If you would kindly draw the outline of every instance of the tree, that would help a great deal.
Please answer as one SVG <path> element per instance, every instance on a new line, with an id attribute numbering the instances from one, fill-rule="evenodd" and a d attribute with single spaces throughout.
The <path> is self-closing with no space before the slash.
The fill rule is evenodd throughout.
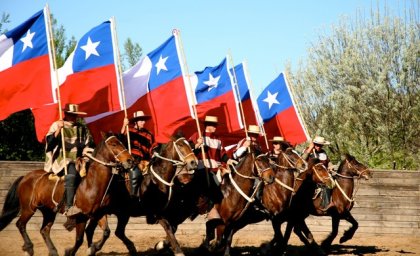
<path id="1" fill-rule="evenodd" d="M 374 167 L 391 167 L 394 160 L 399 167 L 412 168 L 419 168 L 420 104 L 420 61 L 420 30 L 418 16 L 409 11 L 406 20 L 398 17 L 390 17 L 385 10 L 385 15 L 372 11 L 369 19 L 358 13 L 354 21 L 343 19 L 338 25 L 333 26 L 329 34 L 320 34 L 318 40 L 311 45 L 305 64 L 301 63 L 297 71 L 293 75 L 288 66 L 289 77 L 304 119 L 309 126 L 311 134 L 321 134 L 335 142 L 331 148 L 336 160 L 341 153 L 348 151 L 367 162 Z"/>
<path id="2" fill-rule="evenodd" d="M 142 50 L 141 46 L 137 43 L 133 43 L 131 39 L 129 38 L 128 37 L 124 44 L 124 48 L 125 52 L 123 55 L 122 65 L 124 70 L 126 70 L 127 66 L 130 67 L 134 66 L 140 59 L 142 55 Z"/>

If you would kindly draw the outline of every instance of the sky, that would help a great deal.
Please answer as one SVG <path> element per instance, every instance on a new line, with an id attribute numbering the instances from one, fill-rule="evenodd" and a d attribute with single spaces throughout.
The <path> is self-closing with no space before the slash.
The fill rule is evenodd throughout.
<path id="1" fill-rule="evenodd" d="M 218 65 L 227 54 L 231 55 L 235 65 L 243 61 L 247 62 L 249 74 L 252 82 L 252 90 L 256 96 L 285 69 L 286 63 L 290 62 L 293 70 L 307 55 L 307 50 L 320 33 L 328 32 L 333 25 L 337 25 L 341 19 L 355 17 L 357 13 L 365 13 L 368 18 L 371 8 L 387 6 L 391 13 L 399 13 L 415 3 L 419 0 L 324 0 L 320 1 L 306 0 L 283 1 L 279 0 L 214 0 L 210 1 L 192 0 L 179 0 L 173 1 L 155 0 L 151 1 L 137 0 L 121 0 L 117 1 L 103 0 L 74 0 L 70 1 L 58 0 L 45 1 L 33 0 L 0 0 L 0 14 L 9 13 L 11 22 L 4 27 L 11 30 L 48 4 L 50 11 L 61 25 L 65 27 L 68 38 L 74 36 L 77 40 L 88 31 L 111 17 L 115 17 L 119 44 L 121 50 L 124 41 L 128 38 L 142 47 L 144 55 L 152 51 L 170 37 L 173 29 L 177 27 L 180 31 L 189 72 L 202 71 L 205 67 Z"/>

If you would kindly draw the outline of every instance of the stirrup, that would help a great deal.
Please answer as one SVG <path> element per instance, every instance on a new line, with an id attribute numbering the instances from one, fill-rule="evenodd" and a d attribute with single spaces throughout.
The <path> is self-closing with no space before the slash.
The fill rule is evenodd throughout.
<path id="1" fill-rule="evenodd" d="M 63 213 L 63 215 L 67 217 L 71 217 L 78 214 L 82 212 L 82 210 L 78 207 L 74 205 L 72 206 Z"/>

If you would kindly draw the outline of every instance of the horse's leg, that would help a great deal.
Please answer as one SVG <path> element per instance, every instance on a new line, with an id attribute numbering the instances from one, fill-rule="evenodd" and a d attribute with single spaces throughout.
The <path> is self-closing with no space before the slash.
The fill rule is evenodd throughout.
<path id="1" fill-rule="evenodd" d="M 138 255 L 136 248 L 134 244 L 125 234 L 125 229 L 129 220 L 130 216 L 126 214 L 118 214 L 117 217 L 117 226 L 115 231 L 115 235 L 123 242 L 128 250 L 130 255 Z"/>
<path id="2" fill-rule="evenodd" d="M 341 237 L 339 242 L 342 243 L 343 243 L 351 239 L 355 233 L 358 228 L 358 223 L 354 217 L 352 216 L 350 212 L 347 212 L 347 213 L 344 218 L 346 220 L 352 224 L 352 225 L 349 229 L 345 231 L 342 237 Z"/>
<path id="3" fill-rule="evenodd" d="M 225 244 L 225 249 L 224 256 L 230 256 L 231 245 L 232 243 L 233 235 L 236 231 L 232 228 L 228 228 L 230 229 L 225 229 L 225 234 L 228 233 L 225 238 L 223 244 Z"/>
<path id="4" fill-rule="evenodd" d="M 287 222 L 286 228 L 284 234 L 284 238 L 282 243 L 279 247 L 279 251 L 281 252 L 285 252 L 287 248 L 288 242 L 292 231 L 295 225 L 295 221 L 290 219 Z"/>
<path id="5" fill-rule="evenodd" d="M 271 219 L 271 222 L 274 233 L 273 239 L 267 244 L 264 244 L 262 248 L 261 249 L 263 254 L 270 254 L 273 249 L 273 247 L 277 253 L 277 250 L 281 251 L 281 247 L 284 241 L 284 238 L 281 229 L 281 225 L 283 221 L 278 214 Z"/>
<path id="6" fill-rule="evenodd" d="M 76 236 L 75 243 L 74 247 L 65 249 L 65 255 L 68 256 L 75 256 L 77 251 L 83 243 L 83 239 L 85 231 L 85 228 L 87 223 L 88 217 L 84 215 L 78 215 L 74 218 L 76 218 Z"/>
<path id="7" fill-rule="evenodd" d="M 334 240 L 338 233 L 338 231 L 340 219 L 339 215 L 335 214 L 334 214 L 330 217 L 332 217 L 332 230 L 330 234 L 327 237 L 321 244 L 321 246 L 327 253 L 329 250 L 331 245 L 333 240 Z"/>
<path id="8" fill-rule="evenodd" d="M 40 209 L 43 215 L 43 222 L 41 227 L 40 232 L 46 244 L 49 251 L 49 256 L 54 256 L 59 255 L 56 248 L 53 243 L 50 237 L 50 234 L 51 228 L 54 222 L 56 217 L 56 213 L 55 213 L 49 209 L 43 208 L 41 209 Z"/>
<path id="9" fill-rule="evenodd" d="M 108 238 L 109 238 L 110 234 L 110 230 L 108 224 L 106 215 L 99 220 L 99 221 L 95 218 L 90 219 L 89 223 L 86 228 L 85 232 L 88 245 L 88 255 L 94 255 L 97 253 L 96 252 L 100 251 Z M 101 228 L 103 232 L 103 234 L 102 239 L 97 242 L 93 243 L 93 238 L 94 232 L 98 224 Z"/>
<path id="10" fill-rule="evenodd" d="M 167 235 L 167 240 L 170 242 L 172 250 L 173 251 L 175 256 L 184 256 L 184 254 L 178 242 L 172 229 L 172 227 L 166 219 L 160 219 L 159 222 L 164 229 Z"/>
<path id="11" fill-rule="evenodd" d="M 21 214 L 19 218 L 16 223 L 16 227 L 17 227 L 24 241 L 24 245 L 22 247 L 23 251 L 25 251 L 30 256 L 34 255 L 33 244 L 27 233 L 26 228 L 26 226 L 28 222 L 34 214 L 35 212 L 30 209 L 24 208 L 21 210 Z"/>

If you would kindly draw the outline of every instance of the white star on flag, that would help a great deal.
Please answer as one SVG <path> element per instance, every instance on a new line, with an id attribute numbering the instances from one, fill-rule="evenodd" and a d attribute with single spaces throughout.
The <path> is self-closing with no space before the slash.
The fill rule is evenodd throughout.
<path id="1" fill-rule="evenodd" d="M 161 55 L 158 62 L 157 62 L 155 66 L 157 69 L 157 75 L 159 74 L 161 70 L 169 71 L 168 70 L 166 66 L 166 62 L 168 58 L 168 56 L 164 58 L 162 58 L 162 55 Z"/>
<path id="2" fill-rule="evenodd" d="M 94 42 L 91 41 L 90 37 L 88 37 L 88 41 L 87 41 L 86 45 L 79 47 L 84 50 L 86 54 L 85 56 L 85 60 L 87 60 L 92 54 L 98 56 L 99 56 L 99 54 L 96 49 L 100 43 L 100 41 Z"/>
<path id="3" fill-rule="evenodd" d="M 270 91 L 267 91 L 267 99 L 266 97 L 263 101 L 268 103 L 269 107 L 270 110 L 273 104 L 279 104 L 278 100 L 276 98 L 278 94 L 278 92 L 277 92 L 273 94 L 272 95 Z"/>
<path id="4" fill-rule="evenodd" d="M 204 82 L 203 83 L 209 87 L 208 90 L 209 92 L 212 89 L 217 88 L 219 79 L 220 79 L 220 76 L 218 76 L 214 78 L 210 72 L 209 76 L 209 80 Z"/>
<path id="5" fill-rule="evenodd" d="M 29 29 L 25 37 L 24 37 L 20 39 L 23 43 L 24 44 L 23 47 L 22 52 L 24 52 L 27 47 L 33 48 L 32 40 L 35 34 L 35 32 L 30 33 L 30 29 Z"/>

